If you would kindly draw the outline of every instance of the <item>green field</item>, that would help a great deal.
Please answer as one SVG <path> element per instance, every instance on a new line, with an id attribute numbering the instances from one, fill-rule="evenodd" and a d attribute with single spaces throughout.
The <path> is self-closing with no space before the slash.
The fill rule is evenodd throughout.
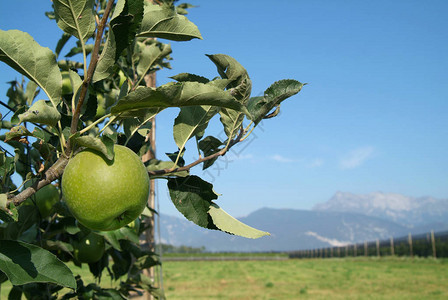
<path id="1" fill-rule="evenodd" d="M 403 258 L 394 258 L 358 258 L 336 259 L 315 259 L 268 261 L 166 261 L 163 265 L 165 293 L 168 299 L 351 299 L 448 299 L 448 259 L 435 259 Z M 86 266 L 81 270 L 74 266 L 74 273 L 83 275 L 89 272 Z M 6 286 L 2 285 L 1 299 L 7 299 Z M 110 282 L 105 275 L 103 282 L 109 286 Z"/>
<path id="2" fill-rule="evenodd" d="M 329 259 L 269 261 L 230 261 L 222 262 L 218 261 L 210 262 L 201 261 L 191 262 L 165 262 L 163 266 L 165 292 L 168 299 L 448 299 L 448 260 L 397 258 L 352 258 L 350 259 Z"/>

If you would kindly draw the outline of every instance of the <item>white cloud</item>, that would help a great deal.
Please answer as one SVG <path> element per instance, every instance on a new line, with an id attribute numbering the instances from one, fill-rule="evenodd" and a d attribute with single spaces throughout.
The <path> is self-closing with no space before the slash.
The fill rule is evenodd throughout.
<path id="1" fill-rule="evenodd" d="M 369 146 L 365 146 L 367 147 L 361 147 L 356 149 L 352 151 L 345 157 L 340 160 L 340 167 L 343 169 L 351 169 L 356 168 L 360 166 L 366 161 L 372 158 L 375 151 L 373 147 Z"/>
<path id="2" fill-rule="evenodd" d="M 324 160 L 320 158 L 316 158 L 314 159 L 310 162 L 307 165 L 307 167 L 311 168 L 315 168 L 320 167 L 324 164 Z"/>
<path id="3" fill-rule="evenodd" d="M 270 158 L 275 161 L 283 163 L 288 163 L 293 162 L 296 160 L 288 158 L 278 154 L 276 154 L 270 157 Z"/>

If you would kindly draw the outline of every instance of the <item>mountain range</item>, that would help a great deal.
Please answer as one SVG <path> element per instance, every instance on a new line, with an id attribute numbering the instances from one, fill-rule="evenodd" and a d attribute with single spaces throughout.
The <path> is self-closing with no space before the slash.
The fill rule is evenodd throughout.
<path id="1" fill-rule="evenodd" d="M 160 221 L 161 242 L 177 246 L 205 247 L 207 251 L 215 252 L 220 251 L 289 251 L 334 246 L 342 246 L 348 244 L 403 236 L 409 233 L 415 234 L 428 232 L 432 230 L 439 231 L 448 230 L 448 199 L 444 200 L 436 199 L 430 197 L 416 198 L 407 197 L 399 194 L 384 193 L 378 192 L 365 195 L 358 195 L 350 193 L 337 192 L 334 196 L 324 203 L 316 205 L 312 210 L 262 208 L 239 220 L 262 231 L 268 231 L 272 235 L 253 240 L 231 235 L 221 232 L 202 228 L 185 219 L 161 214 Z"/>

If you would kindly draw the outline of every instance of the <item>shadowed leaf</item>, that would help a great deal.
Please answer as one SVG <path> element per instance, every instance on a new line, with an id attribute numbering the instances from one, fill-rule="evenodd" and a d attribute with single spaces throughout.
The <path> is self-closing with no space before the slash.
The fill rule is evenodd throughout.
<path id="1" fill-rule="evenodd" d="M 43 282 L 52 283 L 74 289 L 76 288 L 76 281 L 70 269 L 54 255 L 48 251 L 37 246 L 18 241 L 2 240 L 0 244 L 0 268 L 8 277 L 12 284 L 17 285 L 21 285 L 34 282 Z"/>

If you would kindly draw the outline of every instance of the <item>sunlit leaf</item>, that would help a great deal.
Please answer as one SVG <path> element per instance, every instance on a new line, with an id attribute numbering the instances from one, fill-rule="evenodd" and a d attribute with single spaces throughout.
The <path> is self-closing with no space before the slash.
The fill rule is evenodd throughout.
<path id="1" fill-rule="evenodd" d="M 97 138 L 90 136 L 73 136 L 72 138 L 74 142 L 80 146 L 96 151 L 102 154 L 106 158 L 111 161 L 114 157 L 114 148 L 113 150 L 114 142 L 109 137 L 103 136 L 101 138 Z"/>
<path id="2" fill-rule="evenodd" d="M 96 26 L 95 22 L 94 7 L 95 0 L 54 0 L 53 2 L 57 24 L 63 31 L 76 37 L 80 40 L 85 41 L 93 35 Z"/>
<path id="3" fill-rule="evenodd" d="M 255 239 L 263 236 L 270 235 L 268 232 L 261 231 L 247 225 L 243 223 L 231 216 L 222 209 L 217 205 L 213 203 L 214 204 L 211 204 L 209 212 L 208 212 L 212 219 L 214 224 L 221 230 L 231 234 L 237 235 L 242 237 Z"/>
<path id="4" fill-rule="evenodd" d="M 159 5 L 151 4 L 148 2 L 145 7 L 144 15 L 141 28 L 138 36 L 145 37 L 150 37 L 161 38 L 176 41 L 188 41 L 194 38 L 203 39 L 196 25 L 190 21 L 184 16 L 176 13 L 173 7 L 166 5 Z"/>
<path id="5" fill-rule="evenodd" d="M 180 83 L 172 83 L 161 86 L 156 89 L 148 87 L 141 87 L 130 93 L 118 101 L 118 103 L 110 110 L 114 114 L 118 114 L 129 111 L 136 111 L 153 107 L 159 107 L 163 108 L 170 107 L 176 107 L 200 105 L 208 105 L 222 107 L 228 107 L 237 110 L 243 111 L 246 109 L 227 92 L 211 85 L 194 82 L 182 82 Z"/>
<path id="6" fill-rule="evenodd" d="M 18 116 L 21 123 L 26 122 L 33 122 L 52 126 L 56 125 L 59 120 L 61 119 L 61 115 L 56 108 L 52 106 L 44 100 L 39 100 L 34 103 L 26 112 Z"/>
<path id="7" fill-rule="evenodd" d="M 264 96 L 251 98 L 248 103 L 247 107 L 250 113 L 252 121 L 257 124 L 275 107 L 279 105 L 284 100 L 298 93 L 302 88 L 305 85 L 295 80 L 289 79 L 284 79 L 286 80 L 281 80 L 274 83 L 264 92 Z"/>
<path id="8" fill-rule="evenodd" d="M 60 101 L 62 84 L 62 77 L 54 54 L 50 49 L 42 47 L 27 33 L 16 30 L 12 30 L 6 31 L 0 30 L 0 61 L 4 62 L 17 71 L 26 76 L 31 80 L 38 84 L 47 95 L 55 108 Z"/>

